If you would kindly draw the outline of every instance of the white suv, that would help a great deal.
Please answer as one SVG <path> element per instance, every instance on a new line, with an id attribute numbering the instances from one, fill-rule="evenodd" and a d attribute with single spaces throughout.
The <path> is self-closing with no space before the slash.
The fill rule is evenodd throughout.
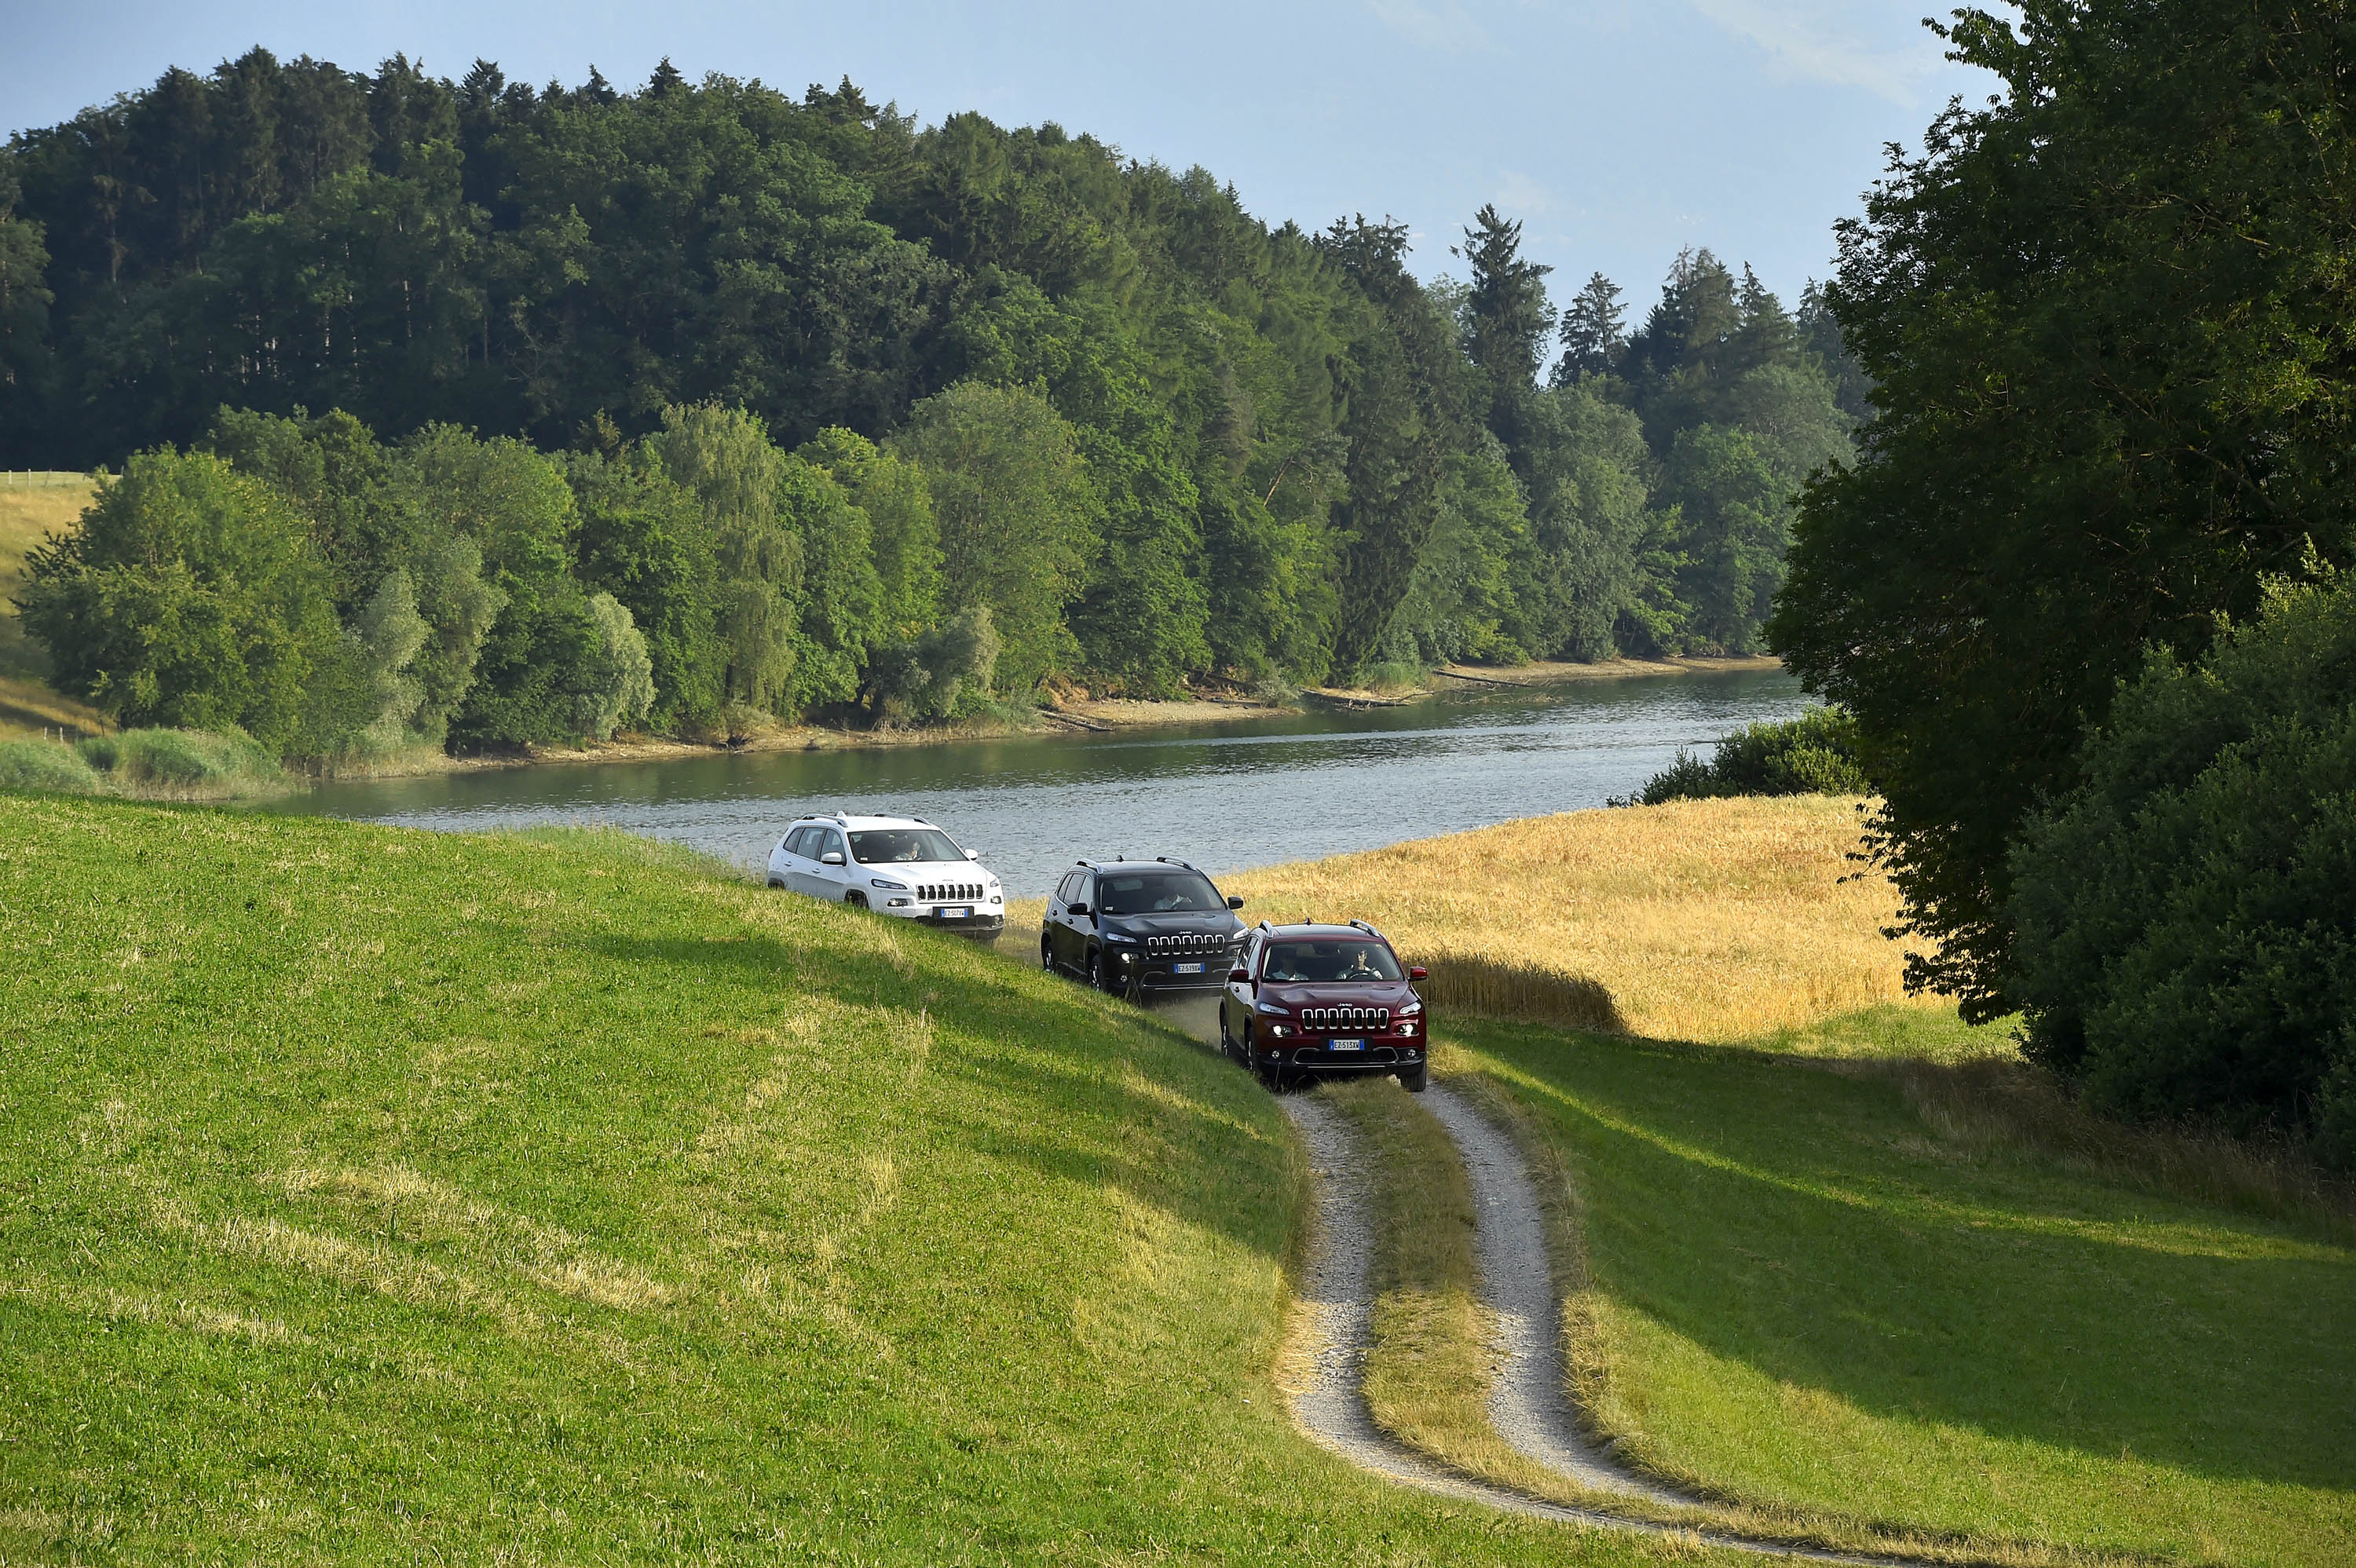
<path id="1" fill-rule="evenodd" d="M 1001 933 L 1004 921 L 1003 890 L 1000 879 L 979 863 L 978 852 L 962 848 L 940 828 L 921 819 L 835 815 L 800 818 L 782 836 L 767 859 L 768 884 L 985 939 Z"/>

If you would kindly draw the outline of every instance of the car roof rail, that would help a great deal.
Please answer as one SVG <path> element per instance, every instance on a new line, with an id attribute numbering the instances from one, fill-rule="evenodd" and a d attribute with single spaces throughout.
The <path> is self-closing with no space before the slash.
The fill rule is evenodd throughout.
<path id="1" fill-rule="evenodd" d="M 1175 858 L 1158 855 L 1155 859 L 1158 863 L 1164 863 L 1190 870 L 1194 870 L 1197 869 L 1183 859 Z"/>
<path id="2" fill-rule="evenodd" d="M 1368 934 L 1380 938 L 1383 934 L 1370 923 L 1363 920 L 1352 919 L 1347 923 L 1349 926 L 1359 930 Z"/>

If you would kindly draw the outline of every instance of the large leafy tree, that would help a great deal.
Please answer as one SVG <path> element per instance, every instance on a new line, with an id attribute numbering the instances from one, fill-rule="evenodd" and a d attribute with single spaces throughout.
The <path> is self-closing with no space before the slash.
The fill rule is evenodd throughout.
<path id="1" fill-rule="evenodd" d="M 134 455 L 120 480 L 105 487 L 76 529 L 33 551 L 18 606 L 32 635 L 49 648 L 59 685 L 105 709 L 125 724 L 244 730 L 273 750 L 318 754 L 371 717 L 366 673 L 337 619 L 327 572 L 301 515 L 279 494 L 213 455 L 166 450 Z"/>
<path id="2" fill-rule="evenodd" d="M 2186 0 L 2030 0 L 2018 26 L 1969 11 L 1946 34 L 1957 57 L 2003 79 L 1999 101 L 1940 116 L 1918 157 L 1897 156 L 1861 218 L 1842 227 L 1839 272 L 1824 298 L 1876 390 L 1858 463 L 1818 478 L 1806 496 L 1771 641 L 1814 688 L 1853 711 L 1883 806 L 1877 837 L 1915 931 L 1936 945 L 1912 962 L 1913 982 L 1955 992 L 1973 1019 L 2006 1009 L 2008 844 L 2035 804 L 2077 782 L 2076 741 L 2151 645 L 2190 658 L 2211 640 L 2219 614 L 2246 615 L 2268 574 L 2296 570 L 2308 551 L 2345 559 L 2356 505 L 2350 466 L 2356 400 L 2355 140 L 2350 121 L 2356 22 L 2348 6 L 2263 0 L 2225 7 Z"/>

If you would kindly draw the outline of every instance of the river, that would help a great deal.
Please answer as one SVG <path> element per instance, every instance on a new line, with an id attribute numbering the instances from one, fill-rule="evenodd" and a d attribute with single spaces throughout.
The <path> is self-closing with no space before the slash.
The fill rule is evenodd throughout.
<path id="1" fill-rule="evenodd" d="M 1796 680 L 1778 671 L 1599 680 L 1538 689 L 1451 692 L 1404 708 L 1237 720 L 1177 730 L 1012 738 L 904 747 L 733 754 L 646 762 L 526 767 L 323 785 L 270 808 L 443 829 L 477 830 L 539 824 L 605 825 L 689 844 L 751 869 L 761 865 L 783 826 L 802 813 L 836 809 L 925 816 L 980 852 L 1014 898 L 1041 896 L 1076 857 L 1174 855 L 1217 872 L 1338 853 L 1589 805 L 1630 795 L 1685 748 L 1700 750 L 1732 728 L 1795 714 L 1805 703 Z"/>

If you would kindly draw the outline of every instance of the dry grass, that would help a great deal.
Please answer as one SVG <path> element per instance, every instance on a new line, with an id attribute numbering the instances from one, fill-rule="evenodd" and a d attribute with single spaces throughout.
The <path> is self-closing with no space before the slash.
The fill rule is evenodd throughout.
<path id="1" fill-rule="evenodd" d="M 44 682 L 48 665 L 40 649 L 27 639 L 12 602 L 22 582 L 25 557 L 50 534 L 71 530 L 94 495 L 94 484 L 87 475 L 60 474 L 0 475 L 0 736 L 62 728 L 93 733 L 112 728 L 103 714 L 51 690 Z"/>
<path id="2" fill-rule="evenodd" d="M 1366 918 L 1382 928 L 1414 960 L 1430 965 L 1433 999 L 1469 1011 L 1713 1043 L 1749 1040 L 1883 1005 L 1945 1011 L 1944 1004 L 1903 997 L 1901 947 L 1879 933 L 1895 912 L 1895 893 L 1879 877 L 1847 880 L 1858 835 L 1857 802 L 1812 796 L 1714 800 L 1569 813 L 1226 878 L 1220 884 L 1271 920 Z"/>

